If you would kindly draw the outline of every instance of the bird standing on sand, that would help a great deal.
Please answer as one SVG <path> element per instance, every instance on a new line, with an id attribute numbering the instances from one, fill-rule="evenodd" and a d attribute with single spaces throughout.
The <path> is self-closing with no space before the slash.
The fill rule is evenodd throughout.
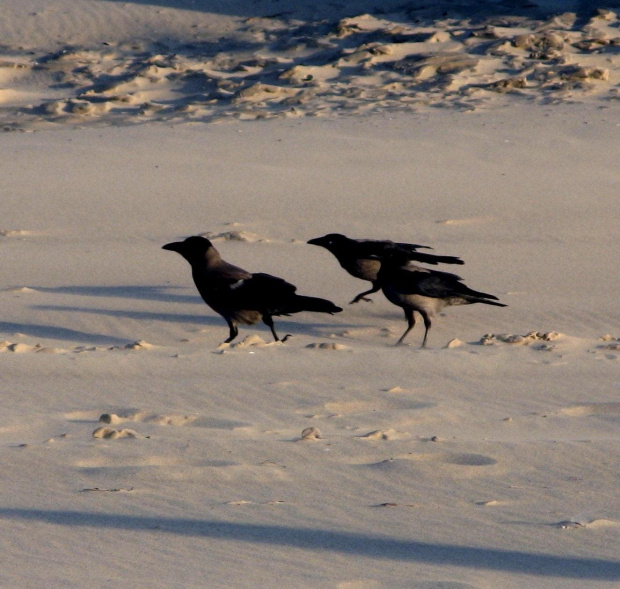
<path id="1" fill-rule="evenodd" d="M 408 323 L 408 327 L 396 344 L 401 344 L 415 324 L 414 312 L 417 311 L 423 318 L 426 330 L 421 348 L 425 347 L 433 316 L 447 306 L 481 303 L 503 307 L 507 305 L 498 302 L 494 295 L 472 290 L 462 283 L 462 279 L 454 274 L 425 268 L 412 264 L 404 253 L 395 248 L 391 253 L 384 256 L 378 275 L 378 284 L 389 301 L 403 309 Z"/>
<path id="2" fill-rule="evenodd" d="M 398 249 L 410 260 L 435 265 L 440 263 L 449 264 L 463 264 L 464 262 L 457 257 L 443 256 L 418 252 L 417 249 L 433 249 L 427 246 L 404 243 L 396 243 L 386 240 L 352 239 L 340 234 L 329 234 L 322 237 L 311 239 L 306 243 L 323 247 L 332 253 L 344 269 L 353 276 L 371 282 L 373 288 L 359 294 L 349 303 L 354 304 L 361 300 L 372 301 L 365 296 L 379 291 L 380 287 L 377 278 L 381 263 L 381 258 L 388 252 Z"/>
<path id="3" fill-rule="evenodd" d="M 223 343 L 230 343 L 238 336 L 238 323 L 249 325 L 254 324 L 261 320 L 269 327 L 276 342 L 280 341 L 276 333 L 272 317 L 306 311 L 334 314 L 343 310 L 326 299 L 297 295 L 295 286 L 280 278 L 262 273 L 251 273 L 224 261 L 208 239 L 200 236 L 192 236 L 181 242 L 175 242 L 164 245 L 163 249 L 177 252 L 190 263 L 195 284 L 204 302 L 227 321 L 230 331 L 229 338 Z"/>

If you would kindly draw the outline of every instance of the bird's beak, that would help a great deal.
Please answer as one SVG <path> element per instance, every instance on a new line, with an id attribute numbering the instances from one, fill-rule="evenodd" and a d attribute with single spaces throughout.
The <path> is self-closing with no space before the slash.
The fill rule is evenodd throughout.
<path id="1" fill-rule="evenodd" d="M 315 245 L 320 246 L 321 244 L 321 238 L 314 238 L 308 241 L 307 240 L 307 244 Z"/>
<path id="2" fill-rule="evenodd" d="M 174 252 L 180 253 L 180 247 L 182 244 L 182 242 L 172 242 L 162 246 L 162 249 L 172 251 L 176 251 Z"/>

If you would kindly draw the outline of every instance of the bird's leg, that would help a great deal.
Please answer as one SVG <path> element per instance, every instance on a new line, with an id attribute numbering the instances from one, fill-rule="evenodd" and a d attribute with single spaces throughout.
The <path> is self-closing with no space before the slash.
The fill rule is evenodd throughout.
<path id="1" fill-rule="evenodd" d="M 275 330 L 275 328 L 273 320 L 271 316 L 266 314 L 263 314 L 262 321 L 269 327 L 276 342 L 280 341 Z"/>
<path id="2" fill-rule="evenodd" d="M 407 335 L 413 328 L 415 325 L 415 320 L 414 313 L 413 309 L 404 308 L 405 316 L 408 322 L 408 326 L 404 333 L 398 341 L 396 345 L 401 344 Z"/>
<path id="3" fill-rule="evenodd" d="M 229 338 L 224 341 L 223 343 L 229 343 L 231 342 L 237 337 L 238 333 L 238 329 L 236 324 L 232 319 L 226 318 L 229 328 L 230 331 Z"/>
<path id="4" fill-rule="evenodd" d="M 366 295 L 371 294 L 379 291 L 380 290 L 380 286 L 375 282 L 373 282 L 373 288 L 367 291 L 361 293 L 356 296 L 349 304 L 353 304 L 358 302 L 362 300 L 369 302 L 373 302 L 372 299 L 366 298 L 365 294 Z"/>
<path id="5" fill-rule="evenodd" d="M 423 341 L 421 347 L 424 348 L 426 347 L 427 336 L 431 326 L 431 319 L 429 315 L 424 311 L 420 311 L 421 314 L 423 318 L 425 326 L 425 333 Z"/>

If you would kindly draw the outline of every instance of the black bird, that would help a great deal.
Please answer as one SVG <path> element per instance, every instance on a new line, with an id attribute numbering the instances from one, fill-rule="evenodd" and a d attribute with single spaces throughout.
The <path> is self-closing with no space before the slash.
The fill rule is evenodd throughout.
<path id="1" fill-rule="evenodd" d="M 163 249 L 177 252 L 190 263 L 195 284 L 204 302 L 227 321 L 230 331 L 229 337 L 224 343 L 232 342 L 238 335 L 238 323 L 249 325 L 254 324 L 261 320 L 269 327 L 276 342 L 280 341 L 276 333 L 272 317 L 306 311 L 320 312 L 333 314 L 343 310 L 326 299 L 297 295 L 295 286 L 278 277 L 263 273 L 251 273 L 224 261 L 208 239 L 200 236 L 192 236 L 181 242 L 175 242 L 164 245 Z"/>
<path id="2" fill-rule="evenodd" d="M 457 257 L 443 256 L 418 252 L 417 249 L 433 249 L 428 246 L 415 244 L 397 243 L 388 240 L 352 239 L 340 234 L 329 234 L 322 237 L 311 239 L 306 243 L 323 247 L 332 253 L 344 269 L 354 277 L 372 282 L 372 289 L 358 294 L 349 304 L 354 304 L 361 300 L 372 301 L 365 296 L 379 291 L 380 287 L 377 278 L 383 256 L 388 252 L 398 249 L 411 260 L 434 265 L 441 263 L 450 264 L 463 264 L 464 262 Z"/>
<path id="3" fill-rule="evenodd" d="M 378 284 L 389 301 L 403 309 L 408 323 L 407 328 L 397 343 L 401 344 L 415 324 L 414 312 L 417 311 L 422 316 L 426 329 L 422 345 L 425 348 L 432 317 L 447 306 L 481 303 L 503 307 L 508 306 L 497 301 L 497 296 L 472 290 L 462 283 L 462 278 L 454 274 L 425 268 L 412 264 L 402 252 L 395 250 L 383 258 L 378 277 Z"/>

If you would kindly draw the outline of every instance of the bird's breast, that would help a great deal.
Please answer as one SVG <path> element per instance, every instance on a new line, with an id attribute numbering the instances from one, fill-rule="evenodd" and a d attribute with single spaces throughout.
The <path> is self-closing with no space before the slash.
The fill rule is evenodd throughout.
<path id="1" fill-rule="evenodd" d="M 417 294 L 403 293 L 385 284 L 382 288 L 384 294 L 389 301 L 395 305 L 416 310 L 423 310 L 431 316 L 432 316 L 449 304 L 446 300 L 438 298 L 429 297 Z"/>
<path id="2" fill-rule="evenodd" d="M 355 259 L 343 264 L 344 269 L 354 276 L 366 280 L 375 281 L 377 277 L 381 264 L 379 260 L 365 259 Z"/>

